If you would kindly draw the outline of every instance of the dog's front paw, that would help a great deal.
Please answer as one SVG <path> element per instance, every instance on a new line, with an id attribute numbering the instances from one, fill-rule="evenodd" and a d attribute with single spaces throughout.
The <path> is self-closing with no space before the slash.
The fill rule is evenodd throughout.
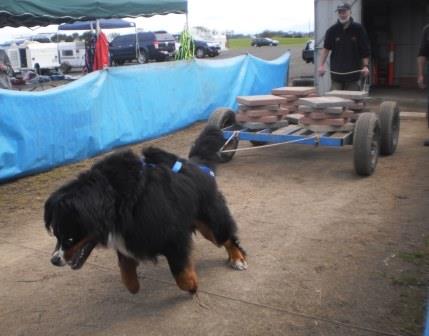
<path id="1" fill-rule="evenodd" d="M 198 285 L 197 276 L 193 268 L 192 267 L 188 267 L 181 273 L 175 276 L 176 282 L 179 288 L 192 294 L 196 293 L 198 288 Z"/>
<path id="2" fill-rule="evenodd" d="M 248 267 L 247 261 L 244 259 L 239 259 L 235 260 L 231 260 L 230 259 L 229 264 L 233 269 L 241 271 L 246 270 Z"/>

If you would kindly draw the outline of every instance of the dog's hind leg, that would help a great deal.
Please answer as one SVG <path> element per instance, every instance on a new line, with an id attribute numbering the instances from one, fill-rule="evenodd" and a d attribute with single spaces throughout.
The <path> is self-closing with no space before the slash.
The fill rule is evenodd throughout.
<path id="1" fill-rule="evenodd" d="M 195 221 L 195 225 L 197 229 L 206 239 L 210 241 L 214 244 L 219 247 L 224 246 L 228 254 L 228 261 L 231 267 L 237 270 L 244 270 L 248 267 L 246 259 L 246 254 L 243 248 L 240 246 L 238 238 L 234 235 L 231 235 L 227 240 L 223 239 L 216 239 L 215 234 L 204 221 Z"/>
<path id="2" fill-rule="evenodd" d="M 137 261 L 124 255 L 119 252 L 117 252 L 118 259 L 118 263 L 120 268 L 122 281 L 125 286 L 129 291 L 130 293 L 135 294 L 139 291 L 139 281 L 138 281 L 136 269 L 138 265 Z"/>
<path id="3" fill-rule="evenodd" d="M 166 257 L 171 271 L 174 277 L 179 288 L 192 294 L 196 293 L 198 288 L 198 281 L 196 272 L 194 266 L 190 257 L 190 249 L 177 248 L 173 248 L 170 246 L 168 251 L 164 253 Z"/>

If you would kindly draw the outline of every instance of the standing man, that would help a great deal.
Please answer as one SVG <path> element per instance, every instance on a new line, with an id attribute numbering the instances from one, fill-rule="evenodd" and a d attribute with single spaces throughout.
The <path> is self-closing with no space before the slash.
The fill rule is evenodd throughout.
<path id="1" fill-rule="evenodd" d="M 9 58 L 6 52 L 2 49 L 0 49 L 0 88 L 3 89 L 10 89 L 12 88 L 11 83 L 9 77 L 10 72 L 11 74 L 12 69 Z"/>
<path id="2" fill-rule="evenodd" d="M 426 86 L 424 82 L 425 76 L 425 71 L 427 60 L 429 57 L 429 26 L 428 24 L 425 28 L 424 26 L 419 52 L 417 59 L 417 70 L 418 74 L 417 79 L 417 83 L 420 88 L 424 89 Z M 429 128 L 429 98 L 428 100 L 427 112 L 428 124 Z M 429 146 L 429 139 L 424 141 L 424 146 Z"/>
<path id="3" fill-rule="evenodd" d="M 348 90 L 357 91 L 361 90 L 359 82 L 361 75 L 365 77 L 369 76 L 369 60 L 370 48 L 367 35 L 362 25 L 354 21 L 351 15 L 351 5 L 347 3 L 342 3 L 337 7 L 338 21 L 328 29 L 325 35 L 324 46 L 321 52 L 320 59 L 320 65 L 318 69 L 319 76 L 323 76 L 326 72 L 325 65 L 328 55 L 331 51 L 330 62 L 331 77 L 332 83 L 331 90 Z"/>

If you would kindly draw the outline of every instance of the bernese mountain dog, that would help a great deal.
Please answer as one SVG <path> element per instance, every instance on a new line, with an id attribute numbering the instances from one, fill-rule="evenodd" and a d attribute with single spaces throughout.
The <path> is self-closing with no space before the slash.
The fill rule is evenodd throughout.
<path id="1" fill-rule="evenodd" d="M 74 271 L 82 267 L 93 249 L 97 246 L 115 248 L 123 283 L 131 293 L 138 293 L 139 285 L 136 269 L 140 261 L 149 259 L 154 261 L 161 255 L 166 257 L 170 269 L 179 288 L 194 294 L 198 287 L 197 275 L 191 258 L 192 242 L 192 233 L 199 232 L 207 239 L 219 247 L 223 246 L 226 250 L 230 266 L 238 271 L 247 269 L 246 254 L 239 243 L 236 224 L 218 187 L 213 173 L 216 163 L 222 162 L 219 151 L 225 143 L 222 133 L 217 127 L 207 126 L 196 140 L 190 151 L 188 160 L 182 159 L 173 154 L 152 146 L 143 150 L 141 157 L 128 150 L 119 152 L 106 157 L 78 176 L 52 193 L 45 203 L 44 218 L 46 229 L 54 234 L 57 240 L 56 246 L 51 259 L 52 264 L 56 266 L 69 265 Z"/>

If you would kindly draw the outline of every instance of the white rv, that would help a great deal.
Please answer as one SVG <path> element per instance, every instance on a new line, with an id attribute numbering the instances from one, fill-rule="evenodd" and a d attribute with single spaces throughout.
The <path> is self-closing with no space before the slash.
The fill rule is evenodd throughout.
<path id="1" fill-rule="evenodd" d="M 227 48 L 227 38 L 225 33 L 222 33 L 215 30 L 210 30 L 204 27 L 192 27 L 191 29 L 190 27 L 190 32 L 194 39 L 200 40 L 208 42 L 214 42 L 218 43 L 222 51 L 226 50 Z"/>
<path id="2" fill-rule="evenodd" d="M 45 69 L 58 69 L 60 65 L 58 57 L 57 43 L 41 43 L 33 41 L 27 41 L 20 45 L 12 44 L 6 51 L 10 59 L 12 67 L 15 72 L 19 72 L 23 70 L 34 70 L 38 71 Z"/>
<path id="3" fill-rule="evenodd" d="M 73 42 L 62 42 L 58 43 L 59 62 L 62 67 L 78 68 L 82 68 L 85 64 L 85 43 L 82 41 L 77 41 Z"/>

